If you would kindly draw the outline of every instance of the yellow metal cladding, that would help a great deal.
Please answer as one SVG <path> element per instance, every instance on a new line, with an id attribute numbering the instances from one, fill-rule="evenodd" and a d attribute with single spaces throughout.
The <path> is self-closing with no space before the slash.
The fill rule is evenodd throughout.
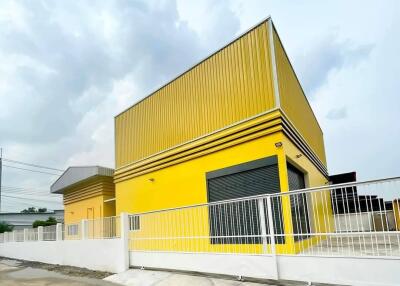
<path id="1" fill-rule="evenodd" d="M 115 197 L 115 187 L 112 177 L 107 177 L 99 176 L 86 181 L 71 187 L 64 191 L 63 197 L 64 203 L 65 215 L 64 219 L 66 224 L 78 222 L 83 219 L 93 219 L 103 217 L 111 216 L 115 215 L 115 203 L 113 202 L 105 203 L 104 200 L 110 199 Z"/>
<path id="2" fill-rule="evenodd" d="M 113 177 L 98 177 L 88 181 L 80 184 L 69 189 L 65 191 L 63 196 L 64 204 L 67 204 L 76 202 L 101 195 L 105 195 L 114 196 L 115 187 L 113 183 Z"/>
<path id="3" fill-rule="evenodd" d="M 298 131 L 303 137 L 322 163 L 326 166 L 326 161 L 323 137 L 323 133 L 311 108 L 304 93 L 281 42 L 274 28 L 273 32 L 275 55 L 276 60 L 277 74 L 279 91 L 281 108 L 285 113 Z"/>
<path id="4" fill-rule="evenodd" d="M 275 107 L 272 79 L 268 22 L 263 22 L 233 42 L 198 64 L 148 97 L 116 117 L 115 122 L 116 168 L 118 168 L 202 136 Z"/>

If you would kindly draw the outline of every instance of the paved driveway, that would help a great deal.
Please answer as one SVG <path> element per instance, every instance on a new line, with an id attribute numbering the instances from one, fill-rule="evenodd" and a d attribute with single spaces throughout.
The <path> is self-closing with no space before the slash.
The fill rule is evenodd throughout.
<path id="1" fill-rule="evenodd" d="M 100 279 L 92 278 L 71 276 L 43 269 L 33 268 L 25 265 L 17 261 L 2 259 L 0 262 L 0 286 L 14 286 L 18 285 L 31 286 L 92 286 L 96 285 L 103 286 L 117 286 L 113 283 L 104 281 Z"/>

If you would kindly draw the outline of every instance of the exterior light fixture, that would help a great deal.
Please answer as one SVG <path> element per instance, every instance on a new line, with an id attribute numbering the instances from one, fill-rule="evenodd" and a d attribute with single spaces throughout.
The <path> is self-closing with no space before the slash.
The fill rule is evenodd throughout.
<path id="1" fill-rule="evenodd" d="M 304 155 L 301 154 L 297 154 L 296 157 L 298 159 Z"/>
<path id="2" fill-rule="evenodd" d="M 278 149 L 279 148 L 283 146 L 283 143 L 281 142 L 276 142 L 275 145 Z"/>
<path id="3" fill-rule="evenodd" d="M 156 180 L 153 178 L 149 178 L 150 183 L 151 182 L 154 182 Z"/>

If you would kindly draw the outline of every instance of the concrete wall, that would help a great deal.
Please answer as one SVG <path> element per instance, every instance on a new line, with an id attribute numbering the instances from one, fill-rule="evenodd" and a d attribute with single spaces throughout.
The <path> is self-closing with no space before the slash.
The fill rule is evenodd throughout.
<path id="1" fill-rule="evenodd" d="M 396 286 L 400 285 L 400 275 L 398 275 L 399 263 L 397 259 L 351 257 L 330 257 L 279 255 L 275 257 L 271 255 L 244 255 L 220 254 L 202 253 L 204 254 L 161 252 L 157 253 L 147 252 L 130 252 L 131 265 L 137 267 L 154 268 L 189 271 L 197 271 L 207 273 L 223 274 L 237 276 L 252 277 L 264 279 L 273 279 L 290 280 L 317 283 L 332 283 L 336 285 L 375 286 Z"/>
<path id="2" fill-rule="evenodd" d="M 106 271 L 116 273 L 127 270 L 126 260 L 127 252 L 122 239 L 95 239 L 93 240 L 76 240 L 54 241 L 11 242 L 0 244 L 0 256 L 18 259 L 54 264 L 73 266 L 91 269 L 91 270 Z"/>

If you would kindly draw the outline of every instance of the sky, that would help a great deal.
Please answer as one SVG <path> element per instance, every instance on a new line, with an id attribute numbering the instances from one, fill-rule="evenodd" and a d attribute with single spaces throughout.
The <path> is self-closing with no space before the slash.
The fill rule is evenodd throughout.
<path id="1" fill-rule="evenodd" d="M 359 181 L 400 175 L 397 164 L 400 160 L 400 153 L 397 148 L 400 142 L 400 125 L 397 120 L 400 110 L 400 58 L 397 54 L 400 50 L 400 4 L 396 1 L 267 1 L 250 0 L 212 1 L 166 1 L 15 1 L 1 0 L 0 5 L 0 143 L 4 158 L 64 169 L 72 165 L 100 165 L 114 167 L 114 151 L 113 124 L 114 116 L 254 25 L 270 15 L 324 133 L 329 174 L 356 171 Z M 2 211 L 19 210 L 31 205 L 53 209 L 62 207 L 61 198 L 48 195 L 49 187 L 58 176 L 3 167 Z M 31 168 L 10 162 L 3 163 L 12 166 Z M 56 170 L 43 170 L 50 173 L 60 174 Z"/>

